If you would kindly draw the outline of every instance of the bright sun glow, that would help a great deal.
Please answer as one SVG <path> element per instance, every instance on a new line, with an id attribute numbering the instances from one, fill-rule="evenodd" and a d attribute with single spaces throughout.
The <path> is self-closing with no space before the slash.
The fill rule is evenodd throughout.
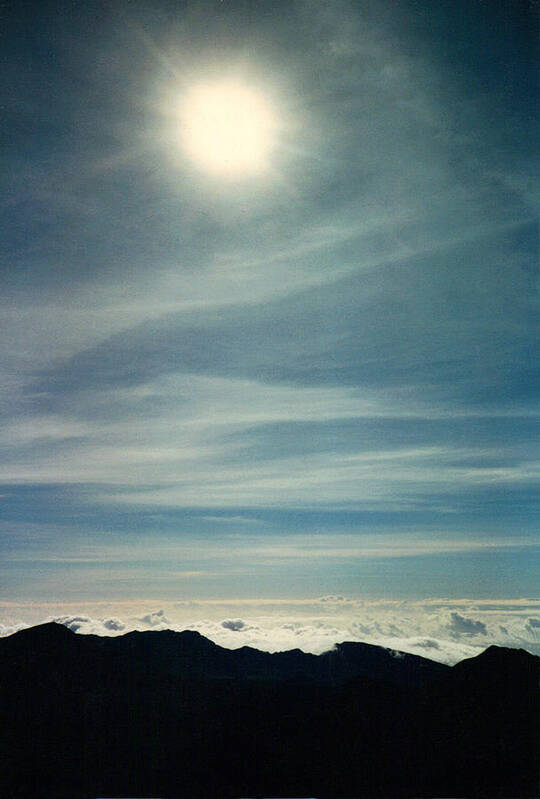
<path id="1" fill-rule="evenodd" d="M 202 168 L 226 177 L 240 177 L 265 172 L 276 137 L 276 121 L 271 107 L 259 93 L 237 82 L 223 81 L 194 86 L 186 95 L 181 112 L 183 146 L 190 157 Z"/>

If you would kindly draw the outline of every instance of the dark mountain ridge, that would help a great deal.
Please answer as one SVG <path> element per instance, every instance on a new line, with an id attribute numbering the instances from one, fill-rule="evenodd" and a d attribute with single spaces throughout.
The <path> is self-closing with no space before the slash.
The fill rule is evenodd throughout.
<path id="1" fill-rule="evenodd" d="M 422 657 L 363 643 L 345 642 L 320 655 L 309 654 L 297 649 L 274 653 L 267 653 L 247 646 L 234 650 L 221 647 L 195 631 L 133 631 L 121 636 L 107 637 L 92 635 L 80 635 L 57 623 L 48 623 L 21 631 L 0 641 L 0 656 L 15 657 L 64 653 L 88 658 L 114 660 L 128 658 L 133 668 L 137 663 L 157 673 L 171 675 L 187 679 L 225 679 L 306 680 L 328 684 L 341 684 L 359 676 L 402 685 L 415 685 L 442 675 L 449 667 Z"/>
<path id="2" fill-rule="evenodd" d="M 193 631 L 132 632 L 112 638 L 77 634 L 53 622 L 21 631 L 0 640 L 0 796 L 39 799 L 91 799 L 97 797 L 228 797 L 251 796 L 379 797 L 440 796 L 524 797 L 537 796 L 538 680 L 540 659 L 522 650 L 491 647 L 480 655 L 449 667 L 423 658 L 361 643 L 345 642 L 318 656 L 294 650 L 272 654 L 249 648 L 226 650 Z"/>

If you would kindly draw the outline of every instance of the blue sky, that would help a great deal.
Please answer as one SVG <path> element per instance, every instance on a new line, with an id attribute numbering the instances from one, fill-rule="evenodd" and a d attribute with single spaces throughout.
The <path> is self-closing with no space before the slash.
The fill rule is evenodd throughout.
<path id="1" fill-rule="evenodd" d="M 7 4 L 4 14 L 2 223 L 0 404 L 1 602 L 61 603 L 251 599 L 295 599 L 343 594 L 356 600 L 420 600 L 439 597 L 513 600 L 538 595 L 538 249 L 536 160 L 536 4 L 527 2 L 292 2 L 98 3 Z M 266 173 L 232 179 L 208 173 L 182 149 L 175 109 L 192 84 L 231 75 L 271 102 L 279 124 Z"/>

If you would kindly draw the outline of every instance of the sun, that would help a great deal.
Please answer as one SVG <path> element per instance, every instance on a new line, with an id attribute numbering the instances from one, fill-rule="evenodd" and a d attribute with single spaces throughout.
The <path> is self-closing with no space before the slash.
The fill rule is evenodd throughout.
<path id="1" fill-rule="evenodd" d="M 270 157 L 276 142 L 277 121 L 273 109 L 262 93 L 242 83 L 229 80 L 194 85 L 185 93 L 180 111 L 182 145 L 186 153 L 201 169 L 224 177 L 239 178 L 263 173 L 268 169 Z"/>

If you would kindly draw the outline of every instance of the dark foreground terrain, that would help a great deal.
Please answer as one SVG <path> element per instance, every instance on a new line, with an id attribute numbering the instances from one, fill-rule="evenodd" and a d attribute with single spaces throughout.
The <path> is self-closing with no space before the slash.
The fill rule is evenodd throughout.
<path id="1" fill-rule="evenodd" d="M 68 799 L 107 797 L 377 797 L 533 797 L 538 795 L 538 680 L 540 659 L 525 651 L 494 647 L 451 668 L 422 658 L 359 643 L 345 643 L 318 657 L 295 650 L 272 655 L 248 648 L 232 651 L 220 647 L 194 632 L 135 632 L 116 638 L 77 635 L 61 625 L 45 624 L 0 639 L 0 794 L 1 798 Z"/>

